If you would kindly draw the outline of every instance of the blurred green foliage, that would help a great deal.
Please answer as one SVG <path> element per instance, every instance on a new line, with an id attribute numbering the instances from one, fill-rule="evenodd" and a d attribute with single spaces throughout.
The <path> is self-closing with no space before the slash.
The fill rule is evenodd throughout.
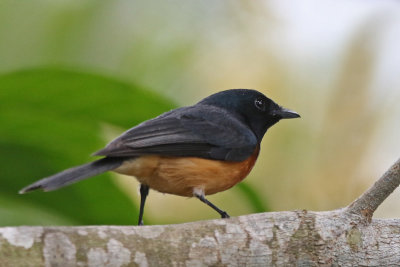
<path id="1" fill-rule="evenodd" d="M 128 128 L 174 107 L 170 102 L 141 88 L 123 83 L 113 79 L 92 74 L 59 69 L 44 68 L 21 71 L 0 76 L 0 126 L 0 159 L 1 163 L 0 196 L 0 225 L 23 224 L 136 224 L 137 210 L 128 197 L 110 180 L 109 174 L 105 174 L 99 179 L 84 181 L 75 186 L 71 186 L 56 192 L 17 195 L 18 190 L 40 178 L 47 176 L 66 168 L 89 161 L 88 155 L 104 146 L 105 142 L 101 135 L 101 124 L 105 122 Z"/>

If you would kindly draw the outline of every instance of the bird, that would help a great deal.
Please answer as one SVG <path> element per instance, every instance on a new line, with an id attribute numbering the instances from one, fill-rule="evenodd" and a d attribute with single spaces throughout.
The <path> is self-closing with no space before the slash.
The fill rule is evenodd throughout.
<path id="1" fill-rule="evenodd" d="M 208 200 L 205 196 L 227 190 L 243 180 L 251 171 L 256 161 L 260 151 L 260 144 L 268 129 L 282 119 L 299 118 L 300 114 L 281 106 L 257 90 L 249 89 L 230 89 L 215 93 L 203 99 L 196 104 L 171 110 L 149 120 L 143 122 L 121 134 L 102 149 L 92 154 L 103 158 L 79 166 L 70 168 L 35 182 L 18 191 L 22 194 L 39 189 L 46 191 L 52 191 L 90 177 L 109 171 L 135 177 L 140 184 L 140 204 L 138 225 L 143 225 L 144 206 L 150 189 L 164 193 L 187 197 L 195 197 L 215 210 L 223 218 L 229 218 L 228 212 L 222 210 Z"/>

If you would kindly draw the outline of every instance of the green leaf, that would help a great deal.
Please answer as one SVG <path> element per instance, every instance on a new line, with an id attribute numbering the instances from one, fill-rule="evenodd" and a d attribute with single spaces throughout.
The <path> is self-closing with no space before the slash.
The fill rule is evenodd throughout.
<path id="1" fill-rule="evenodd" d="M 124 83 L 114 79 L 93 74 L 53 68 L 40 68 L 11 73 L 0 76 L 0 225 L 25 224 L 135 224 L 137 219 L 137 207 L 114 183 L 107 173 L 56 191 L 47 193 L 37 192 L 18 196 L 17 191 L 40 178 L 48 176 L 64 169 L 90 161 L 90 154 L 103 147 L 106 143 L 101 133 L 101 125 L 106 122 L 127 129 L 174 107 L 171 103 L 153 93 L 133 85 Z"/>

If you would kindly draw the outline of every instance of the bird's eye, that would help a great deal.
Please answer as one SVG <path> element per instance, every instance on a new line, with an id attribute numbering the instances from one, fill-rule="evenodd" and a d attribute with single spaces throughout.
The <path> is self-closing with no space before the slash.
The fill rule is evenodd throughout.
<path id="1" fill-rule="evenodd" d="M 265 103 L 263 99 L 257 98 L 254 103 L 257 108 L 258 109 L 262 111 L 265 111 Z"/>

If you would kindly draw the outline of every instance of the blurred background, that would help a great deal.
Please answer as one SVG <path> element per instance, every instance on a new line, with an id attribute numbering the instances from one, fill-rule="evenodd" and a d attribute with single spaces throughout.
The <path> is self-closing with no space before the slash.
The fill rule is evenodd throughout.
<path id="1" fill-rule="evenodd" d="M 90 154 L 99 149 L 127 128 L 175 107 L 193 104 L 212 93 L 229 88 L 252 88 L 260 90 L 280 104 L 301 113 L 302 119 L 283 121 L 270 129 L 264 139 L 260 156 L 254 169 L 244 182 L 228 191 L 208 197 L 211 201 L 234 216 L 257 212 L 301 209 L 316 210 L 330 210 L 348 205 L 373 183 L 386 169 L 400 157 L 400 50 L 400 4 L 396 1 L 287 1 L 279 0 L 257 1 L 142 1 L 46 0 L 26 1 L 0 0 L 0 225 L 137 224 L 138 184 L 135 179 L 111 174 L 102 175 L 54 192 L 17 195 L 18 190 L 40 178 L 91 160 Z M 166 195 L 151 191 L 145 210 L 145 224 L 176 223 L 218 218 L 217 214 L 198 200 Z M 398 189 L 376 212 L 375 217 L 400 217 L 400 193 Z"/>

